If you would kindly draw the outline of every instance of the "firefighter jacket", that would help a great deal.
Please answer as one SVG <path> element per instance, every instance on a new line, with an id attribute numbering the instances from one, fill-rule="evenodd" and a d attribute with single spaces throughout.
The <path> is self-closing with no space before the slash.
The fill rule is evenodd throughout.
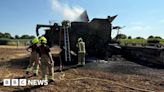
<path id="1" fill-rule="evenodd" d="M 85 43 L 82 41 L 81 41 L 77 43 L 78 51 L 78 53 L 84 53 L 85 55 L 86 52 L 85 47 Z"/>

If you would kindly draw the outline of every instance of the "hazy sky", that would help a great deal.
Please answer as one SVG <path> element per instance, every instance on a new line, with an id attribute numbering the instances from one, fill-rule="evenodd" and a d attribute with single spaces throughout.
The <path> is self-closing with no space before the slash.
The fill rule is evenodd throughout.
<path id="1" fill-rule="evenodd" d="M 119 16 L 114 20 L 113 25 L 123 26 L 127 26 L 121 30 L 121 33 L 135 37 L 139 36 L 147 38 L 150 35 L 160 36 L 164 38 L 164 4 L 164 0 L 0 0 L 0 32 L 8 32 L 12 34 L 13 36 L 17 34 L 20 35 L 24 34 L 28 34 L 35 35 L 35 30 L 36 24 L 49 24 L 49 20 L 55 21 L 58 22 L 62 21 L 62 19 L 70 19 L 71 16 L 75 17 L 81 11 L 86 9 L 88 13 L 90 20 L 95 17 L 100 18 L 105 18 L 109 15 L 112 16 L 117 14 Z M 113 36 L 115 36 L 115 32 L 112 32 Z M 116 30 L 112 30 L 115 31 L 116 33 Z"/>

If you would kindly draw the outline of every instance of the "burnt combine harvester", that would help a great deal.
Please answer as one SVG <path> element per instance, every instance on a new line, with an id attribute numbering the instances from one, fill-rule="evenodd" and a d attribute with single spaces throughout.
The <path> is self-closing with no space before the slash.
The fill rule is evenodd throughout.
<path id="1" fill-rule="evenodd" d="M 44 27 L 50 28 L 48 30 L 44 30 L 46 31 L 44 36 L 48 39 L 48 44 L 51 48 L 54 45 L 58 45 L 61 47 L 65 46 L 65 50 L 66 50 L 70 53 L 70 51 L 77 52 L 76 46 L 77 40 L 81 36 L 86 43 L 86 50 L 89 56 L 90 55 L 95 56 L 101 58 L 105 57 L 105 56 L 107 52 L 106 48 L 108 47 L 108 43 L 112 42 L 111 41 L 112 22 L 116 17 L 118 15 L 110 17 L 109 15 L 106 19 L 94 18 L 92 21 L 88 22 L 89 21 L 83 22 L 77 22 L 65 23 L 68 21 L 63 22 L 61 26 L 56 23 L 53 25 L 37 25 L 36 30 L 37 36 L 39 35 L 39 31 L 38 33 L 39 28 Z M 66 51 L 64 52 L 68 53 Z M 66 47 L 68 47 L 67 49 Z M 70 48 L 69 50 L 69 46 Z M 65 55 L 66 57 L 66 54 Z"/>
<path id="2" fill-rule="evenodd" d="M 65 57 L 65 61 L 73 61 L 70 59 L 74 56 L 69 53 L 73 52 L 76 53 L 77 51 L 76 45 L 78 37 L 82 37 L 83 39 L 86 43 L 86 49 L 88 56 L 94 56 L 100 58 L 107 58 L 111 56 L 113 54 L 120 54 L 124 56 L 126 57 L 124 58 L 132 58 L 136 60 L 136 59 L 144 61 L 152 62 L 152 63 L 164 65 L 164 49 L 162 48 L 153 47 L 147 46 L 122 46 L 118 44 L 113 44 L 113 41 L 111 37 L 111 33 L 113 28 L 112 26 L 112 22 L 117 16 L 118 15 L 110 17 L 109 15 L 106 19 L 94 18 L 93 20 L 89 21 L 85 17 L 86 21 L 84 22 L 74 22 L 68 23 L 70 22 L 65 21 L 60 25 L 56 23 L 53 24 L 55 25 L 44 25 L 38 24 L 36 28 L 37 37 L 39 34 L 38 30 L 43 27 L 44 28 L 50 28 L 46 30 L 45 31 L 45 35 L 43 35 L 47 38 L 48 42 L 48 44 L 51 48 L 53 45 L 57 45 L 64 49 L 63 57 Z"/>

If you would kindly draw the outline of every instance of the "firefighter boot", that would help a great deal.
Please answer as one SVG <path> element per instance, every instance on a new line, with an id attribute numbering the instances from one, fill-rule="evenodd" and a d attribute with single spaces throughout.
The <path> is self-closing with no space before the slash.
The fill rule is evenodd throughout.
<path id="1" fill-rule="evenodd" d="M 34 76 L 38 76 L 39 69 L 39 65 L 35 65 L 34 67 L 33 74 L 34 72 Z"/>

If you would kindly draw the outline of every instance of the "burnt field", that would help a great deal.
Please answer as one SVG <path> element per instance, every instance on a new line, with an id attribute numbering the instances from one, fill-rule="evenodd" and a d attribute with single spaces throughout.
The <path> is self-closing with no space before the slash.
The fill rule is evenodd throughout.
<path id="1" fill-rule="evenodd" d="M 91 57 L 87 58 L 87 64 L 83 67 L 77 67 L 76 65 L 70 66 L 64 66 L 64 68 L 62 72 L 58 72 L 59 66 L 55 66 L 55 77 L 56 81 L 49 84 L 50 85 L 44 86 L 37 86 L 15 87 L 5 87 L 2 85 L 0 85 L 0 91 L 5 92 L 12 91 L 16 91 L 45 92 L 80 92 L 107 92 L 111 91 L 118 92 L 148 92 L 152 91 L 159 92 L 163 92 L 164 90 L 164 67 L 162 66 L 153 65 L 149 63 L 143 63 L 135 61 L 126 60 L 126 59 L 119 55 L 118 56 L 114 56 L 107 61 L 101 60 L 96 59 Z M 27 66 L 30 53 L 26 51 L 25 52 L 25 47 L 19 47 L 19 48 L 8 46 L 1 46 L 0 49 L 0 79 L 1 81 L 6 78 L 16 78 L 14 77 L 20 78 L 25 75 L 24 71 Z M 57 54 L 58 49 L 54 49 L 52 54 Z M 32 77 L 29 79 L 40 79 L 40 77 Z"/>

